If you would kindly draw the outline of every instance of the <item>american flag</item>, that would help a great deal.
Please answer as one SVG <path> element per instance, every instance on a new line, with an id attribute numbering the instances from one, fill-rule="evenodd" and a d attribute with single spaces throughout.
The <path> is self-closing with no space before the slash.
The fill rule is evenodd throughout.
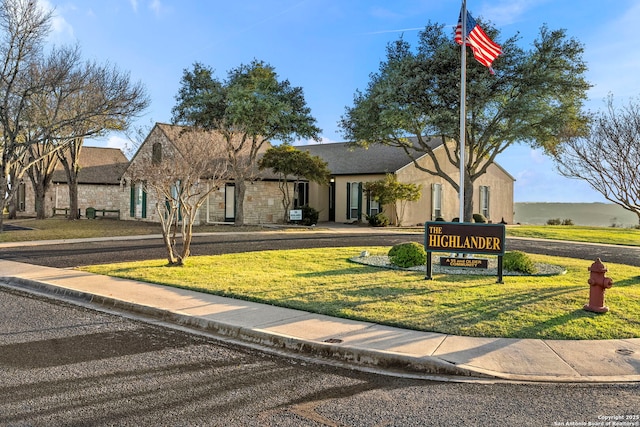
<path id="1" fill-rule="evenodd" d="M 492 63 L 502 52 L 501 47 L 490 39 L 472 17 L 468 11 L 467 13 L 466 28 L 467 32 L 466 43 L 472 48 L 473 54 L 476 60 L 488 68 L 493 75 Z M 462 24 L 461 13 L 459 19 L 456 29 L 455 38 L 455 42 L 462 45 Z"/>

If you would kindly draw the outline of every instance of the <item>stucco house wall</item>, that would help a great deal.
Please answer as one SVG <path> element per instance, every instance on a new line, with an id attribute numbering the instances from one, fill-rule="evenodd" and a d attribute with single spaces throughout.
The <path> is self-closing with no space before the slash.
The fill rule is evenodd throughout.
<path id="1" fill-rule="evenodd" d="M 395 174 L 399 182 L 416 184 L 422 186 L 420 199 L 414 202 L 406 202 L 402 218 L 402 225 L 415 225 L 434 220 L 439 216 L 449 222 L 459 216 L 459 194 L 444 178 L 432 175 L 418 169 L 401 149 L 377 145 L 373 145 L 366 149 L 351 146 L 345 143 L 310 145 L 301 148 L 324 159 L 332 173 L 332 180 L 335 187 L 333 201 L 331 197 L 331 186 L 320 186 L 310 182 L 310 190 L 315 196 L 310 198 L 310 205 L 320 211 L 320 221 L 330 221 L 331 201 L 335 209 L 335 222 L 353 222 L 359 219 L 349 215 L 346 203 L 354 198 L 347 196 L 347 183 L 354 185 L 383 179 L 387 173 Z M 513 185 L 515 180 L 499 165 L 493 164 L 488 168 L 487 172 L 474 183 L 474 213 L 481 213 L 480 187 L 489 194 L 488 221 L 513 223 Z M 432 140 L 434 152 L 444 171 L 454 178 L 456 182 L 459 178 L 459 170 L 446 159 L 446 151 L 439 140 Z M 368 201 L 366 192 L 362 191 L 360 198 L 361 214 L 360 221 L 366 221 Z M 439 185 L 441 202 L 439 210 L 434 210 L 434 185 Z M 423 155 L 417 162 L 428 169 L 433 163 L 429 156 Z M 394 222 L 393 208 L 385 206 L 382 211 Z"/>

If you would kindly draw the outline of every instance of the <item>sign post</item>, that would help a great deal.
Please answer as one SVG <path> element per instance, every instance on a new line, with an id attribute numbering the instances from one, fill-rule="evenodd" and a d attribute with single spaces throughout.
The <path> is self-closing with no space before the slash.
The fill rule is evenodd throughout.
<path id="1" fill-rule="evenodd" d="M 475 224 L 441 222 L 426 222 L 425 227 L 425 248 L 427 255 L 425 280 L 432 280 L 432 252 L 454 252 L 460 254 L 489 254 L 498 255 L 498 276 L 497 283 L 503 283 L 503 257 L 505 250 L 506 230 L 504 224 Z"/>

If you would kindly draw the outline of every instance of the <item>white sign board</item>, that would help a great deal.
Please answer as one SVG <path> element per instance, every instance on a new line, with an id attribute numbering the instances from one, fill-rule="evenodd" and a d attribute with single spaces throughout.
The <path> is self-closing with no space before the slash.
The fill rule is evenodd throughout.
<path id="1" fill-rule="evenodd" d="M 296 210 L 290 210 L 290 221 L 301 221 L 302 219 L 302 210 L 298 209 Z"/>

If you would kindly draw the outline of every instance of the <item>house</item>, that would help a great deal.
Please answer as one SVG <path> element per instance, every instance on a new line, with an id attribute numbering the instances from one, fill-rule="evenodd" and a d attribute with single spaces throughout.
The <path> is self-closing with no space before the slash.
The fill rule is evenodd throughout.
<path id="1" fill-rule="evenodd" d="M 135 179 L 135 169 L 148 159 L 156 158 L 159 162 L 165 157 L 170 159 L 170 153 L 180 152 L 184 147 L 190 134 L 184 132 L 185 127 L 160 123 L 156 123 L 135 154 L 123 176 L 129 192 L 127 215 L 123 215 L 122 219 L 155 222 L 161 221 L 156 207 L 160 203 L 165 203 L 165 200 L 155 200 L 153 195 L 146 192 L 143 183 Z M 278 186 L 278 177 L 270 171 L 260 171 L 256 168 L 251 174 L 256 178 L 247 182 L 244 203 L 244 214 L 245 222 L 249 224 L 263 224 L 282 223 L 284 214 L 281 201 L 282 195 Z M 228 179 L 209 195 L 199 212 L 195 224 L 216 223 L 228 223 L 234 221 L 236 208 L 235 201 L 235 184 L 232 179 Z M 212 138 L 212 145 L 217 138 L 220 144 L 224 144 L 220 134 L 213 132 L 208 132 L 205 137 Z M 209 186 L 213 183 L 204 176 L 200 185 Z M 262 150 L 267 150 L 271 146 L 267 144 Z M 162 153 L 169 154 L 164 157 Z"/>
<path id="2" fill-rule="evenodd" d="M 345 223 L 366 221 L 366 217 L 383 211 L 389 217 L 392 210 L 380 205 L 364 189 L 364 183 L 384 179 L 386 174 L 394 174 L 400 182 L 422 185 L 422 197 L 417 201 L 407 203 L 402 218 L 402 225 L 414 225 L 441 218 L 450 221 L 459 216 L 459 195 L 443 177 L 431 175 L 418 169 L 402 149 L 373 143 L 369 148 L 354 147 L 347 143 L 332 143 L 297 147 L 325 160 L 331 173 L 330 185 L 301 181 L 295 191 L 295 206 L 309 205 L 320 212 L 320 222 L 336 222 Z M 146 158 L 162 158 L 162 154 L 184 148 L 183 127 L 157 122 L 129 163 L 120 150 L 92 147 L 84 147 L 81 153 L 79 183 L 79 206 L 84 214 L 86 207 L 101 209 L 120 209 L 121 219 L 160 222 L 156 206 L 165 200 L 154 200 L 152 195 L 145 192 L 145 187 L 131 175 L 132 170 Z M 513 222 L 513 198 L 514 178 L 495 162 L 474 184 L 474 213 L 480 213 L 492 222 Z M 254 178 L 247 183 L 244 204 L 245 222 L 249 224 L 263 224 L 282 223 L 285 218 L 282 205 L 282 194 L 278 185 L 278 176 L 269 170 L 254 170 Z M 200 208 L 196 224 L 233 222 L 235 215 L 235 184 L 232 179 L 227 179 L 212 192 Z M 65 172 L 60 169 L 54 179 L 54 184 L 47 195 L 48 210 L 69 206 Z M 459 170 L 446 160 L 446 151 L 441 139 L 430 140 L 434 154 L 440 161 L 445 172 L 458 179 Z M 27 212 L 33 209 L 33 192 L 22 191 L 22 204 Z M 418 164 L 428 167 L 433 159 L 422 153 L 417 159 Z M 204 176 L 199 185 L 214 185 Z M 219 134 L 212 132 L 206 138 L 222 138 Z"/>
<path id="3" fill-rule="evenodd" d="M 78 206 L 83 216 L 87 208 L 92 207 L 101 209 L 122 210 L 127 207 L 126 200 L 123 196 L 124 191 L 120 179 L 128 164 L 128 160 L 121 149 L 85 146 L 80 150 L 78 180 Z M 54 172 L 51 184 L 45 196 L 45 212 L 50 214 L 63 213 L 65 208 L 69 208 L 69 194 L 67 177 L 62 164 L 58 163 Z M 25 183 L 30 180 L 25 177 L 19 187 L 17 196 L 17 206 L 19 214 L 30 216 L 35 215 L 35 196 L 32 186 Z"/>
<path id="4" fill-rule="evenodd" d="M 394 174 L 399 182 L 418 184 L 422 186 L 422 196 L 417 202 L 408 202 L 401 221 L 403 225 L 413 225 L 420 224 L 440 218 L 450 221 L 459 216 L 459 194 L 443 177 L 434 176 L 418 169 L 408 156 L 402 149 L 379 144 L 372 144 L 368 148 L 354 147 L 347 143 L 332 143 L 298 147 L 324 159 L 333 174 L 329 186 L 323 186 L 313 183 L 308 183 L 308 204 L 320 211 L 319 221 L 351 222 L 366 221 L 366 215 L 374 215 L 384 209 L 363 190 L 363 183 L 384 179 L 386 174 Z M 496 163 L 490 165 L 486 173 L 474 182 L 474 213 L 480 213 L 493 222 L 513 223 L 513 191 L 515 179 Z M 459 169 L 447 161 L 445 148 L 440 138 L 434 138 L 429 141 L 430 146 L 446 173 L 459 179 Z M 420 152 L 417 161 L 422 167 L 428 167 L 434 161 L 427 155 Z M 384 214 L 391 217 L 391 210 L 387 209 Z"/>

